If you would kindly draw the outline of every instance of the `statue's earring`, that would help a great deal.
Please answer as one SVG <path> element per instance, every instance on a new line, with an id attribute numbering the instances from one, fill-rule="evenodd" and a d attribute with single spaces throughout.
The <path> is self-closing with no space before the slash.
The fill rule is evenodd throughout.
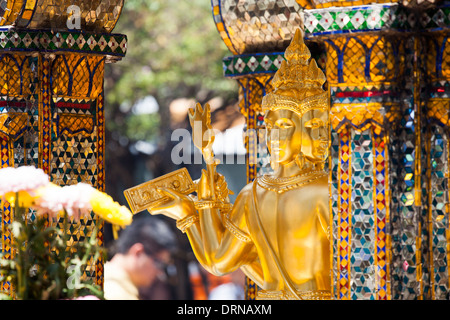
<path id="1" fill-rule="evenodd" d="M 279 165 L 280 164 L 271 157 L 273 157 L 271 154 L 270 159 L 270 166 L 273 171 L 274 169 L 274 171 L 278 169 Z"/>

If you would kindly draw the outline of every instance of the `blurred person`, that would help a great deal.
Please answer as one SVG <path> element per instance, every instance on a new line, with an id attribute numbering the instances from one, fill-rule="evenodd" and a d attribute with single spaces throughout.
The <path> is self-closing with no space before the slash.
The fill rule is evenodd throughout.
<path id="1" fill-rule="evenodd" d="M 151 285 L 147 287 L 139 287 L 139 296 L 140 300 L 174 300 L 175 298 L 174 294 L 172 293 L 172 289 L 165 277 L 163 278 L 157 277 Z"/>
<path id="2" fill-rule="evenodd" d="M 230 274 L 231 281 L 220 285 L 212 289 L 209 295 L 208 300 L 245 300 L 245 276 L 243 272 L 239 269 L 238 269 Z"/>
<path id="3" fill-rule="evenodd" d="M 157 278 L 164 275 L 164 271 L 171 258 L 171 252 L 175 249 L 176 245 L 175 237 L 167 225 L 159 219 L 150 216 L 146 216 L 134 220 L 132 224 L 123 230 L 114 244 L 114 254 L 109 262 L 105 262 L 104 291 L 104 297 L 108 300 L 140 300 L 139 289 L 149 287 L 156 282 Z"/>

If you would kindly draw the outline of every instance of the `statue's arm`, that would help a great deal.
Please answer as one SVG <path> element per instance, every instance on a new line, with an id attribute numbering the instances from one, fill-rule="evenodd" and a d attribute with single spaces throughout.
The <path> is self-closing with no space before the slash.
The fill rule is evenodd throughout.
<path id="1" fill-rule="evenodd" d="M 328 239 L 329 241 L 330 239 L 330 212 L 328 203 L 327 200 L 329 199 L 324 197 L 322 200 L 319 200 L 316 209 L 317 217 L 320 224 Z"/>
<path id="2" fill-rule="evenodd" d="M 231 210 L 220 210 L 216 208 L 202 208 L 198 210 L 199 220 L 197 223 L 186 230 L 189 239 L 194 252 L 199 261 L 207 270 L 216 275 L 222 275 L 234 271 L 242 266 L 253 262 L 256 258 L 256 252 L 252 241 L 248 233 L 245 215 L 248 210 L 247 205 L 246 193 L 244 189 L 238 196 Z"/>
<path id="3" fill-rule="evenodd" d="M 222 275 L 234 271 L 241 266 L 251 264 L 256 258 L 256 251 L 253 243 L 248 233 L 245 216 L 248 209 L 248 193 L 245 187 L 241 192 L 230 210 L 224 210 L 218 207 L 227 203 L 209 200 L 204 194 L 200 197 L 200 201 L 196 203 L 189 197 L 172 190 L 162 188 L 158 191 L 173 199 L 166 204 L 152 209 L 151 214 L 163 214 L 177 220 L 177 225 L 179 229 L 186 233 L 196 258 L 206 270 L 216 275 Z"/>

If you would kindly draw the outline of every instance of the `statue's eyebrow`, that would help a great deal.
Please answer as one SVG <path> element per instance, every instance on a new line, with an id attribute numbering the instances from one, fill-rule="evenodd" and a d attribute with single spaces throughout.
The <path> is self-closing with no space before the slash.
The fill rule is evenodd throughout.
<path id="1" fill-rule="evenodd" d="M 278 119 L 277 118 L 276 122 L 281 121 L 286 121 L 293 122 L 290 118 L 282 117 Z"/>

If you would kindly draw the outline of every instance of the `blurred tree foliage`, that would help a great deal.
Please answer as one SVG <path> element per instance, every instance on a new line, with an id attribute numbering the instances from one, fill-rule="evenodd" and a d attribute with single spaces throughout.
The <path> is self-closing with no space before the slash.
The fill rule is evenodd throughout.
<path id="1" fill-rule="evenodd" d="M 206 0 L 126 0 L 121 16 L 114 32 L 128 35 L 128 49 L 126 57 L 118 63 L 106 65 L 105 71 L 106 165 L 106 191 L 121 203 L 126 204 L 122 191 L 146 180 L 142 175 L 142 171 L 151 172 L 153 176 L 159 176 L 175 169 L 170 159 L 171 143 L 170 117 L 169 106 L 172 101 L 179 98 L 193 99 L 203 104 L 213 97 L 221 96 L 226 104 L 237 100 L 237 82 L 223 77 L 222 58 L 231 55 L 221 39 L 214 23 L 210 1 Z M 158 112 L 149 114 L 136 114 L 133 109 L 137 102 L 149 96 L 154 96 L 159 106 Z M 177 266 L 178 272 L 185 272 L 185 278 L 179 273 L 176 298 L 189 299 L 186 259 L 179 259 L 184 266 Z M 134 143 L 141 140 L 150 141 L 157 145 L 157 151 L 149 155 L 133 152 Z M 112 239 L 110 229 L 106 225 L 105 234 L 106 245 Z M 188 251 L 189 244 L 182 238 Z M 176 232 L 177 236 L 182 237 L 181 233 Z"/>
<path id="2" fill-rule="evenodd" d="M 152 129 L 155 125 L 162 124 L 163 131 L 167 131 L 168 106 L 171 101 L 179 97 L 193 98 L 201 102 L 217 94 L 225 99 L 236 94 L 235 82 L 224 78 L 221 61 L 225 56 L 230 54 L 219 35 L 213 20 L 210 1 L 206 0 L 181 1 L 177 0 L 127 0 L 120 18 L 114 31 L 128 36 L 128 51 L 126 57 L 119 63 L 107 66 L 105 86 L 107 107 L 107 129 L 119 133 L 129 139 L 142 139 L 142 132 L 149 133 L 148 140 L 166 132 L 158 132 Z M 159 115 L 154 115 L 152 120 L 133 115 L 130 111 L 135 102 L 149 95 L 155 96 L 160 108 Z"/>
<path id="3" fill-rule="evenodd" d="M 169 105 L 176 98 L 191 98 L 203 104 L 213 97 L 220 96 L 226 102 L 237 98 L 237 83 L 223 76 L 222 59 L 231 54 L 221 39 L 213 20 L 210 1 L 206 0 L 181 1 L 177 0 L 126 0 L 121 16 L 114 31 L 128 36 L 128 49 L 126 57 L 118 63 L 106 65 L 105 74 L 106 122 L 106 157 L 107 185 L 123 190 L 134 185 L 132 169 L 134 160 L 129 148 L 136 140 L 143 140 L 156 142 L 160 150 L 159 157 L 165 157 L 165 148 L 170 140 L 170 120 Z M 132 110 L 137 101 L 152 95 L 159 105 L 159 111 L 154 114 L 135 114 Z M 153 157 L 148 165 L 158 176 L 172 168 L 161 168 L 161 164 L 167 166 L 170 161 Z M 117 190 L 109 189 L 110 193 L 122 197 Z"/>

